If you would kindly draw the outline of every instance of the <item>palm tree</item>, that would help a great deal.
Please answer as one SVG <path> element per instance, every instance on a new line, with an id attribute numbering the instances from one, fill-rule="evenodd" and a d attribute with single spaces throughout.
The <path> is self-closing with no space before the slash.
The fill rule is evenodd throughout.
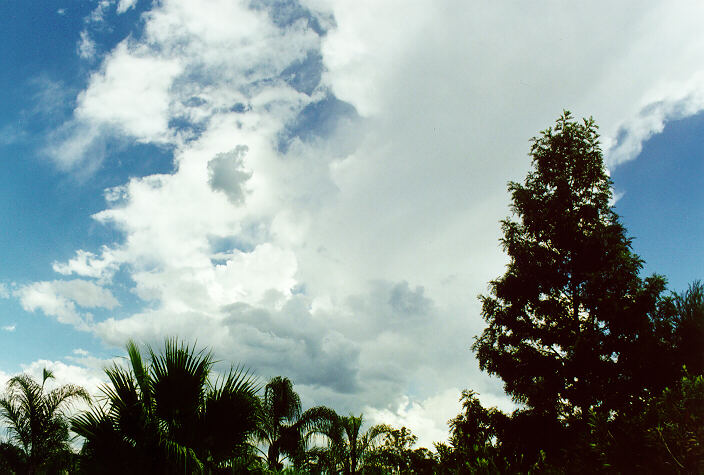
<path id="1" fill-rule="evenodd" d="M 374 425 L 365 432 L 360 434 L 363 423 L 363 416 L 339 416 L 335 414 L 324 423 L 317 425 L 316 432 L 327 439 L 327 447 L 322 447 L 311 450 L 311 454 L 317 461 L 318 468 L 334 473 L 341 471 L 345 474 L 358 474 L 358 468 L 363 466 L 366 458 L 373 453 L 383 436 L 392 432 L 392 428 L 384 424 Z"/>
<path id="2" fill-rule="evenodd" d="M 303 412 L 299 395 L 293 389 L 293 383 L 287 378 L 278 376 L 271 379 L 265 387 L 261 405 L 260 420 L 256 435 L 258 441 L 267 445 L 266 454 L 262 450 L 268 468 L 273 471 L 280 471 L 283 467 L 283 462 L 287 458 L 293 462 L 294 466 L 300 467 L 305 456 L 306 442 L 316 426 L 336 416 L 333 410 L 322 406 L 315 407 Z"/>
<path id="3" fill-rule="evenodd" d="M 2 453 L 6 463 L 12 465 L 13 470 L 32 474 L 41 468 L 55 467 L 64 463 L 72 454 L 69 445 L 69 423 L 64 411 L 76 399 L 91 401 L 88 393 L 81 387 L 73 385 L 63 385 L 45 393 L 44 389 L 46 381 L 55 377 L 51 371 L 44 367 L 41 385 L 25 373 L 9 379 L 5 396 L 0 399 L 0 418 L 6 423 L 9 436 L 9 443 L 2 444 Z"/>
<path id="4" fill-rule="evenodd" d="M 230 467 L 251 450 L 247 440 L 256 428 L 259 402 L 256 396 L 257 389 L 254 379 L 241 369 L 231 368 L 226 375 L 212 379 L 213 358 L 212 354 L 170 339 L 165 342 L 164 351 L 158 355 L 149 347 L 149 362 L 145 363 L 139 348 L 131 341 L 127 346 L 129 366 L 125 368 L 115 364 L 105 370 L 109 380 L 101 389 L 104 404 L 72 419 L 73 430 L 86 439 L 82 451 L 84 468 L 102 472 L 127 473 L 131 471 L 154 473 L 212 473 Z"/>

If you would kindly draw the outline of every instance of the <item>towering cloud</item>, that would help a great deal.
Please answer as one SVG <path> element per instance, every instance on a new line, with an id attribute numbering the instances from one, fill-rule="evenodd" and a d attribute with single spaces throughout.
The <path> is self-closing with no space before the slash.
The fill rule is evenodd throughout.
<path id="1" fill-rule="evenodd" d="M 106 208 L 93 216 L 98 223 L 118 231 L 122 238 L 99 249 L 81 249 L 68 261 L 54 263 L 55 272 L 95 279 L 106 288 L 83 281 L 37 282 L 16 292 L 25 306 L 95 333 L 106 342 L 120 344 L 128 337 L 152 342 L 174 333 L 212 346 L 220 359 L 244 362 L 262 376 L 285 374 L 298 383 L 307 403 L 326 403 L 412 426 L 426 445 L 444 431 L 462 387 L 477 389 L 487 401 L 505 403 L 498 384 L 479 374 L 468 347 L 482 327 L 476 296 L 503 267 L 498 221 L 508 213 L 505 183 L 525 174 L 528 140 L 567 107 L 577 115 L 593 115 L 601 125 L 612 166 L 636 156 L 641 142 L 671 119 L 702 110 L 704 47 L 699 22 L 704 5 L 697 3 L 590 2 L 579 6 L 553 2 L 466 2 L 302 1 L 164 0 L 142 15 L 143 28 L 103 56 L 77 100 L 73 116 L 55 134 L 50 155 L 66 170 L 94 169 L 112 156 L 103 145 L 113 138 L 128 144 L 154 143 L 173 152 L 172 173 L 136 177 L 106 192 Z M 77 306 L 117 306 L 109 289 L 116 272 L 124 272 L 141 309 L 126 317 L 90 321 Z M 137 2 L 121 0 L 101 6 L 101 23 L 134 7 Z M 86 58 L 97 53 L 87 32 L 78 48 Z"/>

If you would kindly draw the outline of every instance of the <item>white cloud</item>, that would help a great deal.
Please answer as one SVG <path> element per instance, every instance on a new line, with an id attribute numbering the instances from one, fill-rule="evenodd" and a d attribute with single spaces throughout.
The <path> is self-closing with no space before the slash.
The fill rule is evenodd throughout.
<path id="1" fill-rule="evenodd" d="M 406 396 L 402 396 L 399 404 L 395 410 L 383 409 L 372 407 L 366 407 L 364 414 L 368 416 L 370 424 L 384 423 L 399 428 L 404 426 L 410 429 L 418 438 L 416 446 L 433 449 L 433 442 L 446 442 L 448 435 L 448 429 L 447 422 L 459 413 L 461 406 L 458 400 L 461 389 L 457 388 L 447 388 L 438 394 L 420 402 L 412 401 Z"/>
<path id="2" fill-rule="evenodd" d="M 126 41 L 121 43 L 109 54 L 104 63 L 104 68 L 91 76 L 88 86 L 78 97 L 73 120 L 56 129 L 45 152 L 63 168 L 85 170 L 90 173 L 101 163 L 105 155 L 105 143 L 110 138 L 127 136 L 141 142 L 166 143 L 170 138 L 168 110 L 171 106 L 168 91 L 174 79 L 181 69 L 177 61 L 153 56 L 142 48 L 130 48 Z M 86 35 L 79 46 L 81 55 L 95 55 L 95 50 Z"/>
<path id="3" fill-rule="evenodd" d="M 61 361 L 54 361 L 42 359 L 35 361 L 30 364 L 23 367 L 23 371 L 41 382 L 42 372 L 44 368 L 53 372 L 54 378 L 47 381 L 47 389 L 50 390 L 55 387 L 67 384 L 77 385 L 85 388 L 91 394 L 96 394 L 97 390 L 104 380 L 104 376 L 102 368 L 90 367 L 79 365 L 67 364 Z M 103 360 L 102 365 L 108 363 Z"/>
<path id="4" fill-rule="evenodd" d="M 5 299 L 10 297 L 10 293 L 5 283 L 0 283 L 0 298 L 1 298 Z"/>
<path id="5" fill-rule="evenodd" d="M 446 421 L 457 412 L 460 388 L 476 389 L 486 404 L 507 404 L 497 382 L 480 373 L 468 347 L 483 325 L 476 296 L 502 271 L 505 260 L 499 246 L 499 220 L 508 213 L 506 182 L 526 174 L 529 138 L 552 123 L 564 107 L 598 119 L 612 166 L 635 156 L 641 143 L 670 120 L 702 110 L 704 42 L 695 12 L 704 9 L 700 4 L 591 3 L 571 6 L 419 1 L 400 6 L 394 2 L 305 2 L 318 12 L 299 11 L 286 20 L 266 8 L 250 9 L 247 2 L 220 0 L 206 3 L 166 0 L 144 15 L 144 34 L 130 37 L 108 54 L 79 97 L 74 117 L 54 138 L 54 156 L 67 169 L 109 158 L 108 139 L 165 144 L 174 150 L 174 173 L 137 177 L 106 192 L 107 206 L 94 219 L 125 237 L 94 254 L 80 249 L 69 262 L 53 264 L 58 273 L 99 279 L 107 287 L 117 269 L 124 269 L 146 307 L 125 318 L 107 319 L 90 326 L 103 340 L 120 345 L 128 337 L 157 342 L 165 335 L 197 336 L 199 343 L 212 346 L 220 358 L 248 364 L 264 376 L 291 375 L 308 403 L 329 403 L 342 412 L 364 410 L 374 420 L 408 425 L 426 444 L 446 433 Z M 39 309 L 67 323 L 88 326 L 76 305 L 116 305 L 100 286 L 35 282 L 16 292 L 26 310 Z M 319 37 L 315 22 L 333 29 Z"/>
<path id="6" fill-rule="evenodd" d="M 429 2 L 408 2 L 403 9 L 403 28 L 389 28 L 385 24 L 399 16 L 399 5 L 392 2 L 379 2 L 372 0 L 366 0 L 359 2 L 330 2 L 338 25 L 325 39 L 322 46 L 322 51 L 327 69 L 326 78 L 339 98 L 353 103 L 361 115 L 366 116 L 380 114 L 384 92 L 385 76 L 398 57 L 405 54 L 409 45 L 409 38 L 422 34 L 425 21 L 432 10 Z"/>
<path id="7" fill-rule="evenodd" d="M 246 192 L 245 183 L 251 177 L 252 173 L 243 168 L 243 157 L 247 150 L 246 146 L 240 146 L 233 151 L 216 155 L 213 159 L 208 162 L 209 181 L 208 182 L 213 189 L 223 191 L 233 203 L 238 204 L 244 201 Z"/>
<path id="8" fill-rule="evenodd" d="M 124 13 L 130 9 L 134 8 L 137 4 L 137 0 L 119 0 L 117 7 L 117 13 L 120 14 Z"/>
<path id="9" fill-rule="evenodd" d="M 80 39 L 77 46 L 78 55 L 84 59 L 93 59 L 96 54 L 96 45 L 94 41 L 90 38 L 89 32 L 85 30 L 80 33 Z"/>
<path id="10" fill-rule="evenodd" d="M 55 317 L 59 322 L 72 325 L 79 329 L 85 330 L 89 327 L 84 318 L 77 310 L 74 303 L 67 299 L 55 293 L 46 282 L 38 282 L 22 288 L 18 289 L 15 294 L 19 298 L 24 310 L 30 312 L 40 310 L 47 315 Z"/>
<path id="11" fill-rule="evenodd" d="M 10 325 L 7 325 L 2 327 L 3 330 L 8 332 L 12 332 L 15 331 L 16 327 L 16 325 L 14 324 Z"/>
<path id="12" fill-rule="evenodd" d="M 31 312 L 40 310 L 45 314 L 56 318 L 59 322 L 72 325 L 81 330 L 89 330 L 92 318 L 91 313 L 81 313 L 76 306 L 87 308 L 101 308 L 112 309 L 119 305 L 118 302 L 109 290 L 87 281 L 77 279 L 69 281 L 50 281 L 36 282 L 20 287 L 13 294 L 18 297 L 24 310 Z"/>
<path id="13" fill-rule="evenodd" d="M 663 131 L 666 122 L 680 119 L 694 115 L 704 110 L 704 73 L 698 73 L 689 80 L 681 84 L 673 83 L 652 96 L 651 102 L 646 103 L 636 116 L 628 118 L 621 126 L 620 140 L 612 140 L 609 152 L 609 161 L 611 165 L 615 166 L 639 156 L 643 143 L 654 135 Z"/>
<path id="14" fill-rule="evenodd" d="M 4 388 L 6 388 L 7 383 L 12 376 L 5 372 L 0 370 L 0 389 L 1 387 L 4 391 Z"/>
<path id="15" fill-rule="evenodd" d="M 124 13 L 131 9 L 135 8 L 138 0 L 98 0 L 95 7 L 86 19 L 85 21 L 100 24 L 106 22 L 106 16 L 111 9 L 116 4 L 115 12 L 119 15 Z"/>
<path id="16" fill-rule="evenodd" d="M 31 376 L 37 381 L 41 383 L 42 373 L 45 368 L 53 372 L 54 378 L 48 379 L 45 386 L 45 392 L 64 385 L 72 385 L 84 388 L 95 402 L 100 393 L 99 389 L 105 382 L 104 368 L 110 364 L 112 360 L 100 360 L 86 356 L 81 358 L 72 358 L 75 364 L 68 363 L 58 360 L 39 359 L 27 365 L 23 365 L 22 372 Z M 82 400 L 73 400 L 71 404 L 65 408 L 68 415 L 70 416 L 89 409 L 89 404 Z"/>
<path id="17" fill-rule="evenodd" d="M 100 287 L 92 282 L 77 279 L 69 281 L 54 281 L 50 283 L 54 290 L 58 293 L 75 302 L 80 306 L 91 308 L 101 308 L 112 309 L 119 305 L 118 302 L 109 290 Z"/>
<path id="18" fill-rule="evenodd" d="M 76 385 L 84 388 L 93 397 L 99 395 L 99 389 L 106 380 L 104 369 L 114 363 L 121 364 L 123 358 L 100 359 L 93 356 L 86 350 L 76 349 L 73 353 L 65 358 L 69 363 L 59 360 L 51 360 L 40 358 L 30 363 L 21 365 L 20 369 L 22 373 L 26 374 L 40 382 L 45 368 L 51 371 L 55 377 L 47 380 L 45 390 L 49 391 L 59 386 L 66 385 Z M 0 387 L 4 388 L 8 380 L 15 375 L 0 370 Z M 82 403 L 73 406 L 70 411 L 71 413 L 88 408 Z"/>
<path id="19" fill-rule="evenodd" d="M 50 135 L 49 142 L 44 151 L 46 155 L 52 158 L 59 168 L 68 171 L 76 171 L 85 176 L 90 176 L 101 163 L 105 155 L 105 138 L 101 129 L 96 125 L 82 123 L 78 121 L 72 121 L 64 124 Z"/>
<path id="20" fill-rule="evenodd" d="M 88 21 L 96 23 L 100 23 L 104 21 L 107 10 L 109 9 L 114 2 L 114 0 L 98 0 L 96 6 L 87 18 Z"/>
<path id="21" fill-rule="evenodd" d="M 418 438 L 416 447 L 424 447 L 432 449 L 434 442 L 447 442 L 449 435 L 448 422 L 459 414 L 462 408 L 460 398 L 462 388 L 448 388 L 422 401 L 411 401 L 408 396 L 402 396 L 397 406 L 383 409 L 367 406 L 364 413 L 369 417 L 371 424 L 383 423 L 399 428 L 404 426 L 410 429 Z M 477 395 L 483 407 L 488 408 L 496 407 L 509 415 L 516 407 L 504 394 L 486 393 Z"/>
<path id="22" fill-rule="evenodd" d="M 174 79 L 182 70 L 177 61 L 155 57 L 147 51 L 141 52 L 140 48 L 132 49 L 123 41 L 110 55 L 106 60 L 104 70 L 93 75 L 85 92 L 79 96 L 76 116 L 78 120 L 88 123 L 106 124 L 116 127 L 140 140 L 159 142 L 164 140 L 168 132 L 168 112 L 170 101 L 168 91 Z"/>
<path id="23" fill-rule="evenodd" d="M 82 250 L 76 251 L 76 256 L 65 263 L 55 262 L 51 265 L 54 271 L 63 275 L 68 275 L 75 274 L 79 276 L 103 279 L 111 277 L 118 267 L 113 251 L 105 245 L 100 256 L 90 252 Z"/>

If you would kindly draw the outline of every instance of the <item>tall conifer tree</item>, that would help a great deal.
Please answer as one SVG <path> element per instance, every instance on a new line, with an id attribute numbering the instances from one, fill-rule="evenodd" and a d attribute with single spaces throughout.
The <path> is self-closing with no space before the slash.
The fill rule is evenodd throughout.
<path id="1" fill-rule="evenodd" d="M 640 339 L 649 333 L 656 300 L 664 288 L 664 280 L 658 277 L 642 280 L 638 275 L 643 262 L 631 251 L 631 242 L 611 205 L 611 182 L 605 168 L 596 125 L 592 119 L 577 122 L 565 111 L 555 124 L 533 139 L 530 153 L 533 168 L 523 183 L 509 182 L 514 217 L 502 221 L 503 236 L 502 244 L 510 259 L 505 274 L 490 283 L 490 294 L 481 296 L 482 314 L 488 325 L 473 346 L 482 369 L 501 378 L 508 394 L 534 414 L 560 425 L 585 425 L 590 411 L 611 411 L 632 403 L 633 387 L 640 383 L 638 363 L 632 357 Z"/>

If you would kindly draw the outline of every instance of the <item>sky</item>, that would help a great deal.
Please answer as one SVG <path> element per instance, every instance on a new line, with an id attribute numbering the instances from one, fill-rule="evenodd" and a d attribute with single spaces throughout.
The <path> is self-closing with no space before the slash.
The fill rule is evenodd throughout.
<path id="1" fill-rule="evenodd" d="M 529 141 L 568 108 L 577 117 L 593 117 L 599 123 L 605 159 L 614 183 L 615 205 L 644 264 L 643 275 L 664 274 L 674 292 L 703 277 L 704 187 L 704 34 L 701 30 L 704 5 L 697 1 L 667 2 L 455 1 L 217 0 L 0 0 L 0 379 L 24 370 L 37 375 L 45 365 L 53 369 L 58 380 L 97 389 L 107 363 L 122 356 L 127 339 L 158 347 L 170 335 L 212 348 L 221 365 L 243 364 L 263 380 L 279 374 L 291 378 L 307 407 L 324 403 L 343 413 L 364 413 L 366 421 L 408 426 L 426 447 L 447 437 L 447 420 L 457 414 L 461 389 L 475 389 L 485 405 L 512 408 L 498 381 L 480 372 L 470 346 L 483 327 L 478 298 L 508 262 L 499 245 L 499 221 L 509 215 L 507 181 L 522 180 L 529 168 Z"/>

